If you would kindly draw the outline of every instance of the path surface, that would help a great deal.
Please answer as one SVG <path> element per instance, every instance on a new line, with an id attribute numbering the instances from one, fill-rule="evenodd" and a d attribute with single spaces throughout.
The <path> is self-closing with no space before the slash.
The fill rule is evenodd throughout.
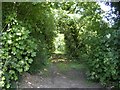
<path id="1" fill-rule="evenodd" d="M 72 69 L 65 72 L 66 73 L 61 73 L 59 69 L 56 65 L 57 64 L 52 64 L 49 68 L 47 72 L 46 70 L 47 74 L 38 73 L 38 74 L 31 75 L 28 73 L 24 73 L 22 77 L 22 81 L 21 79 L 19 87 L 22 88 L 99 88 L 103 87 L 101 85 L 96 83 L 88 82 L 86 79 L 85 71 L 83 70 L 76 70 Z"/>

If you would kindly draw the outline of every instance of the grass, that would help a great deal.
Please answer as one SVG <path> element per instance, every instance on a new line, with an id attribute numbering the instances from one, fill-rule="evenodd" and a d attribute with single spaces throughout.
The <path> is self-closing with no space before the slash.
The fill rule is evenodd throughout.
<path id="1" fill-rule="evenodd" d="M 66 62 L 68 63 L 64 62 L 60 62 L 56 64 L 60 71 L 63 72 L 70 71 L 68 70 L 74 69 L 79 70 L 85 67 L 82 65 L 82 64 L 74 62 Z"/>
<path id="2" fill-rule="evenodd" d="M 57 72 L 60 72 L 64 74 L 65 73 L 68 71 L 73 70 L 71 69 L 79 70 L 85 68 L 83 64 L 78 63 L 74 62 L 59 62 L 55 63 L 55 64 L 59 71 Z M 50 66 L 50 62 L 49 64 L 46 68 L 45 66 L 41 71 L 40 69 L 39 75 L 41 75 L 45 77 L 49 77 L 50 75 L 50 70 L 49 72 L 50 68 L 49 70 Z M 51 61 L 51 63 L 52 63 L 52 62 Z"/>

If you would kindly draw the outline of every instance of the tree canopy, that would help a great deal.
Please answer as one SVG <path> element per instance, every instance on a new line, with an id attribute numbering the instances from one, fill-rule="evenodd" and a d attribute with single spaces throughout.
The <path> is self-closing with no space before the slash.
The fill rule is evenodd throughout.
<path id="1" fill-rule="evenodd" d="M 105 17 L 106 11 L 102 10 L 98 2 L 10 2 L 6 3 L 2 3 L 2 35 L 1 40 L 2 44 L 2 48 L 0 48 L 1 53 L 0 54 L 1 59 L 0 66 L 1 67 L 0 74 L 1 79 L 0 83 L 0 87 L 7 88 L 12 87 L 13 82 L 18 80 L 19 75 L 27 71 L 32 72 L 38 69 L 42 66 L 47 64 L 52 54 L 55 50 L 55 46 L 54 44 L 55 38 L 59 33 L 64 35 L 65 48 L 65 53 L 69 59 L 74 61 L 78 63 L 84 62 L 89 70 L 87 73 L 88 77 L 92 80 L 99 81 L 102 85 L 106 86 L 116 87 L 120 87 L 120 44 L 119 39 L 120 41 L 120 27 L 119 20 L 118 16 L 116 12 L 119 11 L 119 3 L 111 3 L 111 7 L 116 7 L 115 11 L 109 14 L 111 15 Z M 110 19 L 114 21 L 114 23 L 108 23 L 111 21 L 105 22 L 104 18 L 110 17 Z M 112 13 L 116 15 L 116 18 L 111 18 Z"/>

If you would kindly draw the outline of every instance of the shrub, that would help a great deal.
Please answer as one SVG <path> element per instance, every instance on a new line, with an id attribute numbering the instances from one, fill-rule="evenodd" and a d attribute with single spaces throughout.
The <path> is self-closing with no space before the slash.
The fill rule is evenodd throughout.
<path id="1" fill-rule="evenodd" d="M 97 27 L 94 29 L 90 28 L 90 25 L 89 27 L 85 29 L 87 32 L 82 32 L 81 37 L 81 43 L 82 43 L 86 46 L 82 48 L 81 47 L 80 51 L 81 56 L 84 56 L 86 63 L 88 67 L 88 73 L 87 73 L 91 80 L 99 81 L 102 85 L 106 86 L 119 87 L 120 83 L 119 82 L 119 72 L 120 74 L 119 67 L 119 62 L 120 64 L 119 57 L 119 50 L 118 46 L 119 34 L 119 30 L 117 29 L 110 28 L 103 23 L 102 27 Z M 88 29 L 89 31 L 87 31 Z"/>
<path id="2" fill-rule="evenodd" d="M 1 51 L 0 56 L 2 60 L 2 62 L 0 62 L 1 66 L 1 70 L 0 73 L 2 73 L 1 76 L 2 80 L 0 82 L 0 87 L 4 87 L 7 88 L 11 87 L 11 82 L 15 80 L 15 81 L 18 80 L 18 74 L 20 74 L 25 71 L 28 71 L 31 63 L 33 62 L 33 57 L 37 56 L 36 55 L 37 44 L 36 46 L 35 41 L 30 35 L 32 33 L 27 28 L 22 25 L 22 22 L 17 21 L 14 17 L 11 17 L 10 19 L 12 18 L 12 21 L 7 24 L 7 29 L 2 32 L 2 36 L 1 38 L 2 44 L 2 48 L 0 50 Z M 15 13 L 14 15 L 16 15 Z"/>

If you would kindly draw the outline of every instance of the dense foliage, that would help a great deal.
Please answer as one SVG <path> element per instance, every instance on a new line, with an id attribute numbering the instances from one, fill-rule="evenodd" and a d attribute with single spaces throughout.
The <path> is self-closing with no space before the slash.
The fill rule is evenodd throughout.
<path id="1" fill-rule="evenodd" d="M 118 29 L 119 25 L 114 25 L 118 27 L 114 28 L 114 26 L 110 28 L 108 22 L 107 24 L 104 20 L 103 22 L 102 16 L 104 13 L 105 12 L 101 10 L 99 5 L 97 3 L 93 3 L 89 2 L 91 3 L 77 3 L 75 7 L 74 8 L 81 8 L 77 10 L 76 9 L 72 12 L 70 13 L 78 14 L 82 15 L 76 19 L 75 18 L 71 18 L 67 15 L 69 14 L 64 13 L 62 18 L 59 19 L 59 27 L 63 27 L 64 32 L 65 36 L 66 50 L 69 58 L 75 59 L 80 62 L 81 62 L 81 59 L 85 61 L 88 68 L 88 73 L 87 73 L 90 79 L 101 82 L 102 85 L 109 86 L 115 86 L 119 87 L 120 83 L 118 82 L 120 81 L 119 78 L 120 73 L 119 69 L 120 65 L 119 66 L 120 61 L 119 56 L 119 27 Z"/>
<path id="2" fill-rule="evenodd" d="M 4 86 L 8 88 L 11 86 L 11 82 L 18 79 L 18 73 L 21 73 L 25 71 L 28 71 L 31 63 L 33 62 L 33 57 L 37 56 L 36 55 L 36 51 L 37 47 L 35 43 L 35 40 L 30 36 L 31 32 L 30 32 L 29 28 L 24 27 L 20 22 L 15 19 L 15 17 L 10 17 L 12 18 L 12 22 L 11 22 L 7 24 L 8 26 L 6 30 L 2 32 L 2 38 L 1 36 L 2 45 L 1 52 L 0 56 L 2 60 L 1 64 L 2 69 L 1 74 L 2 72 L 2 81 L 0 82 L 0 86 Z"/>
<path id="3" fill-rule="evenodd" d="M 91 79 L 98 81 L 102 82 L 100 83 L 106 86 L 115 86 L 119 87 L 120 83 L 119 82 L 119 72 L 120 74 L 119 67 L 119 62 L 120 64 L 119 55 L 119 50 L 116 46 L 118 43 L 119 39 L 119 28 L 114 29 L 109 27 L 108 27 L 107 23 L 104 22 L 101 17 L 99 13 L 95 13 L 95 11 L 99 8 L 95 7 L 97 9 L 90 9 L 93 8 L 92 3 L 91 5 L 87 4 L 90 6 L 89 8 L 88 10 L 84 10 L 87 11 L 84 13 L 91 13 L 90 15 L 85 17 L 84 20 L 86 19 L 86 27 L 80 28 L 84 30 L 82 31 L 81 32 L 80 36 L 82 43 L 86 46 L 81 50 L 80 48 L 81 54 L 81 55 L 85 56 L 86 60 L 89 70 L 88 76 L 89 75 Z"/>
<path id="4" fill-rule="evenodd" d="M 38 72 L 41 67 L 46 65 L 49 58 L 51 54 L 54 50 L 54 43 L 53 45 L 55 34 L 55 26 L 54 22 L 53 13 L 51 11 L 48 3 L 42 2 L 44 3 L 18 3 L 17 7 L 18 9 L 18 19 L 23 20 L 25 22 L 29 23 L 29 26 L 31 26 L 32 34 L 33 37 L 37 40 L 36 44 L 38 45 L 37 50 L 37 55 L 34 60 L 31 66 L 30 71 L 31 72 Z M 23 18 L 24 16 L 24 20 Z M 27 13 L 24 13 L 25 12 Z"/>
<path id="5" fill-rule="evenodd" d="M 2 62 L 0 64 L 0 76 L 2 79 L 0 82 L 0 86 L 9 88 L 11 84 L 11 81 L 17 80 L 18 78 L 17 76 L 24 71 L 27 71 L 30 67 L 30 72 L 38 71 L 41 66 L 46 64 L 52 52 L 55 50 L 54 45 L 54 39 L 57 34 L 64 34 L 65 47 L 65 51 L 67 55 L 70 60 L 75 60 L 78 62 L 84 61 L 84 62 L 88 68 L 88 74 L 89 78 L 93 80 L 98 81 L 105 86 L 113 86 L 120 87 L 120 69 L 119 71 L 120 65 L 120 29 L 119 27 L 120 23 L 118 18 L 115 19 L 111 18 L 114 21 L 118 21 L 113 26 L 103 20 L 105 13 L 100 7 L 98 3 L 94 2 L 64 2 L 58 3 L 60 2 L 51 3 L 46 2 L 42 3 L 3 3 L 3 28 L 1 42 L 2 40 L 2 46 L 0 56 L 2 58 Z M 56 44 L 58 45 L 61 43 L 59 42 Z"/>
<path id="6" fill-rule="evenodd" d="M 2 47 L 0 56 L 2 57 L 1 68 L 1 76 L 2 80 L 0 82 L 0 87 L 4 87 L 7 88 L 11 87 L 11 85 L 12 81 L 16 81 L 18 79 L 18 75 L 25 71 L 34 72 L 38 72 L 41 67 L 47 64 L 48 59 L 50 56 L 50 55 L 54 49 L 53 43 L 55 34 L 54 33 L 55 28 L 54 26 L 54 22 L 53 15 L 49 7 L 49 4 L 45 3 L 3 3 L 3 28 L 1 41 L 2 43 Z"/>

